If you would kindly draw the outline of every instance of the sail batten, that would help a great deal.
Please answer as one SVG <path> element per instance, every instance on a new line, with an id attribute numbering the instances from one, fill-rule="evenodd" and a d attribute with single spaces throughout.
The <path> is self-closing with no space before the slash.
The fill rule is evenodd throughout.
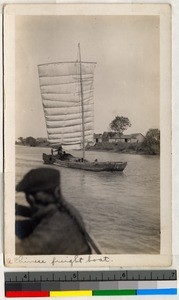
<path id="1" fill-rule="evenodd" d="M 82 143 L 81 137 L 80 135 L 76 135 L 76 136 L 72 138 L 73 137 L 68 136 L 70 137 L 66 137 L 63 139 L 63 143 L 67 143 L 68 142 L 70 143 L 75 142 Z M 52 137 L 54 138 L 50 137 L 49 136 L 48 141 L 51 143 L 57 143 L 58 140 L 58 143 L 61 139 L 61 136 L 60 138 L 57 134 L 56 136 Z M 92 138 L 91 132 L 89 135 L 88 133 L 85 137 L 85 141 L 92 141 L 91 136 Z"/>
<path id="2" fill-rule="evenodd" d="M 55 94 L 62 95 L 72 95 L 74 98 L 74 96 L 78 96 L 80 94 L 80 90 L 79 89 L 77 90 L 71 90 L 71 92 L 68 86 L 66 87 L 65 87 L 64 91 L 61 86 L 61 89 L 59 88 L 60 91 L 59 92 L 57 88 L 55 91 L 55 86 L 53 89 L 44 91 L 42 89 L 41 93 L 43 96 L 48 95 L 55 95 L 53 94 L 57 95 Z M 84 94 L 86 93 L 90 93 L 94 92 L 94 88 L 93 90 L 90 86 L 90 89 L 86 90 L 88 89 L 84 89 Z"/>
<path id="3" fill-rule="evenodd" d="M 45 85 L 46 86 L 42 85 L 41 87 L 41 91 L 45 93 L 55 92 L 61 93 L 62 90 L 66 91 L 64 90 L 70 91 L 70 88 L 73 91 L 75 89 L 80 91 L 80 87 L 79 83 L 78 86 L 75 80 L 74 82 L 64 83 Z M 86 90 L 86 88 L 90 88 L 90 91 L 93 84 L 93 80 L 91 80 L 85 81 L 87 80 L 83 81 L 84 90 Z"/>
<path id="4" fill-rule="evenodd" d="M 65 121 L 78 119 L 77 116 L 79 116 L 80 118 L 81 113 L 79 112 L 78 114 L 74 113 L 75 114 L 71 113 L 67 115 L 63 114 L 60 117 L 59 114 L 55 115 L 51 114 L 46 116 L 46 120 L 48 121 L 52 120 L 53 122 L 53 120 L 60 121 Z M 87 111 L 85 114 L 86 117 L 89 116 L 93 117 L 93 113 L 91 111 Z"/>
<path id="5" fill-rule="evenodd" d="M 58 128 L 58 131 L 63 131 L 61 130 L 65 127 L 66 129 L 81 125 L 81 123 L 79 122 L 74 122 L 72 123 L 67 126 L 66 125 L 66 124 L 61 125 L 61 128 L 59 128 L 60 126 L 60 124 L 55 124 L 55 126 L 50 125 L 52 124 L 47 124 L 47 128 L 51 130 L 52 133 L 54 131 L 52 130 L 57 130 Z M 89 126 L 87 125 L 89 124 L 93 124 L 93 121 L 91 120 L 87 121 L 86 120 L 85 125 Z"/>
<path id="6" fill-rule="evenodd" d="M 67 63 L 63 62 L 65 63 L 56 63 L 40 65 L 38 66 L 39 72 L 40 77 L 47 76 L 51 77 L 52 76 L 67 76 L 72 75 L 70 76 L 76 75 L 81 75 L 76 71 L 79 70 L 79 62 L 75 62 Z M 89 74 L 89 72 L 92 76 L 94 68 L 94 64 L 84 63 L 82 63 L 82 74 Z"/>
<path id="7" fill-rule="evenodd" d="M 80 80 L 80 77 L 78 76 L 72 75 L 74 76 L 61 76 L 43 77 L 39 78 L 40 84 L 40 85 L 44 85 L 66 84 L 74 83 Z M 82 82 L 86 81 L 87 80 L 93 80 L 93 76 L 89 74 L 82 76 Z"/>
<path id="8" fill-rule="evenodd" d="M 80 90 L 77 85 L 77 87 L 73 88 L 75 87 L 69 87 L 68 85 L 64 86 L 64 85 L 59 86 L 55 85 L 56 86 L 51 86 L 51 88 L 48 88 L 50 87 L 44 89 L 44 88 L 41 89 L 41 93 L 45 95 L 46 94 L 61 94 L 59 95 L 63 94 L 72 95 L 81 93 L 80 92 Z M 92 84 L 88 85 L 86 85 L 84 89 L 85 93 L 94 92 L 94 89 L 92 88 Z M 76 90 L 74 89 L 76 88 Z"/>
<path id="9" fill-rule="evenodd" d="M 75 137 L 72 137 L 74 138 L 68 137 L 67 136 L 64 140 L 63 138 L 63 143 L 71 143 L 69 144 L 74 143 L 76 144 L 77 143 L 81 144 L 81 142 L 83 141 L 79 140 L 79 136 Z M 60 139 L 57 137 L 55 138 L 48 138 L 48 142 L 55 144 L 53 143 L 59 143 Z M 89 141 L 91 137 L 91 134 L 90 134 L 86 136 L 86 141 Z"/>
<path id="10" fill-rule="evenodd" d="M 66 102 L 64 101 L 74 102 L 78 102 L 79 104 L 79 96 L 81 95 L 77 94 L 79 95 L 72 94 L 66 95 L 68 94 L 59 95 L 61 94 L 56 95 L 52 94 L 48 94 L 48 96 L 47 96 L 43 94 L 42 95 L 43 100 L 48 100 L 61 101 Z M 91 94 L 89 98 L 89 95 L 85 94 L 84 95 L 84 101 L 88 99 L 93 97 Z"/>
<path id="11" fill-rule="evenodd" d="M 77 144 L 82 145 L 82 141 L 85 136 L 85 142 L 93 141 L 94 119 L 94 73 L 95 63 L 91 63 L 81 62 L 81 77 L 79 73 L 79 62 L 68 62 L 66 63 L 56 63 L 40 65 L 38 66 L 40 87 L 48 137 L 49 144 L 67 144 L 72 146 Z M 82 86 L 83 88 L 83 102 L 82 104 L 81 91 Z M 83 109 L 83 126 L 82 123 L 82 107 Z M 84 137 L 83 134 L 82 129 L 84 129 Z"/>
<path id="12" fill-rule="evenodd" d="M 76 112 L 76 110 L 80 111 L 80 109 L 79 105 L 73 103 L 73 105 L 69 103 L 62 102 L 62 103 L 57 102 L 53 103 L 44 101 L 44 108 L 49 110 L 49 112 L 50 114 L 50 110 L 54 109 L 55 108 L 60 109 L 62 114 L 65 113 L 66 115 L 66 111 L 70 109 L 71 109 L 73 113 L 74 109 Z M 89 107 L 93 106 L 93 103 L 87 101 L 87 102 L 84 103 L 84 106 L 86 110 Z M 65 108 L 65 112 L 64 110 Z"/>
<path id="13" fill-rule="evenodd" d="M 74 117 L 74 115 L 69 113 L 68 115 L 52 115 L 46 116 L 46 120 L 49 121 L 61 121 L 80 120 L 81 113 L 79 112 L 77 115 L 76 113 Z M 89 117 L 93 117 L 93 111 L 89 111 L 85 113 L 86 118 Z"/>
<path id="14" fill-rule="evenodd" d="M 54 80 L 55 79 L 50 77 L 49 80 L 50 82 L 46 82 L 46 80 L 43 81 L 41 80 L 43 79 L 39 79 L 43 82 L 41 82 L 41 87 L 45 87 L 50 86 L 48 87 L 62 85 L 75 84 L 77 79 L 77 78 L 72 81 L 64 81 L 66 80 L 57 82 Z M 88 83 L 93 81 L 93 76 L 88 77 L 90 76 L 83 78 L 82 81 L 84 83 Z M 50 81 L 50 79 L 51 79 L 53 80 Z"/>
<path id="15" fill-rule="evenodd" d="M 65 128 L 66 130 L 65 134 L 64 132 L 62 132 L 56 133 L 55 131 L 49 132 L 49 129 L 47 129 L 48 133 L 48 137 L 51 139 L 55 138 L 59 137 L 57 138 L 61 137 L 62 134 L 64 134 L 63 139 L 68 138 L 81 137 L 82 135 L 82 131 L 80 127 L 82 126 L 76 126 L 76 129 L 74 130 L 69 130 L 69 128 Z M 93 132 L 93 126 L 88 126 L 86 130 L 85 131 L 85 138 L 87 135 L 91 135 Z"/>
<path id="16" fill-rule="evenodd" d="M 48 128 L 47 130 L 49 135 L 58 134 L 65 134 L 67 135 L 73 133 L 81 133 L 81 124 L 78 125 L 65 127 L 59 128 Z M 92 130 L 93 130 L 93 126 L 91 122 L 90 123 L 86 123 L 86 132 Z"/>
<path id="17" fill-rule="evenodd" d="M 72 126 L 81 124 L 81 120 L 79 119 L 71 119 L 73 120 L 68 120 L 68 122 L 66 121 L 47 121 L 47 128 L 57 128 L 61 127 L 66 126 L 68 125 L 69 127 Z M 85 124 L 89 123 L 93 123 L 93 118 L 91 117 L 86 117 L 85 120 Z"/>
<path id="18" fill-rule="evenodd" d="M 48 99 L 43 99 L 43 104 L 45 105 L 49 103 L 51 105 L 55 105 L 53 106 L 58 105 L 58 106 L 62 105 L 63 107 L 64 103 L 68 106 L 76 106 L 78 105 L 79 107 L 79 103 L 75 101 L 72 101 L 68 102 L 64 100 L 60 100 Z M 93 103 L 93 97 L 91 96 L 89 97 L 85 97 L 87 98 L 83 101 L 84 105 L 86 103 L 91 103 L 89 102 Z"/>
<path id="19" fill-rule="evenodd" d="M 81 112 L 80 108 L 79 106 L 75 106 L 73 107 L 64 107 L 60 108 L 56 107 L 58 108 L 53 107 L 49 108 L 44 108 L 44 110 L 47 116 L 50 115 L 59 115 L 59 114 L 63 115 L 67 115 L 69 113 L 72 115 L 74 115 Z M 92 111 L 93 109 L 93 104 L 86 104 L 84 107 L 84 112 Z"/>

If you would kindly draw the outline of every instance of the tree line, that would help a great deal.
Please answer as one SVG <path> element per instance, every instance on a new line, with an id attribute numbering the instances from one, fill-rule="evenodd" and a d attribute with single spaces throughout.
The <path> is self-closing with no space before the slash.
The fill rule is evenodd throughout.
<path id="1" fill-rule="evenodd" d="M 45 147 L 47 146 L 48 148 L 49 144 L 49 143 L 46 138 L 37 138 L 37 139 L 31 136 L 29 136 L 25 138 L 21 137 L 18 138 L 18 141 L 16 141 L 17 146 L 19 144 L 24 146 L 37 147 L 43 146 Z"/>
<path id="2" fill-rule="evenodd" d="M 159 154 L 160 152 L 160 130 L 155 128 L 153 129 L 149 129 L 146 134 L 143 141 L 140 145 L 139 148 L 140 146 L 141 151 L 146 152 L 146 154 L 150 154 L 152 155 Z M 110 128 L 113 132 L 116 132 L 120 135 L 118 136 L 122 136 L 123 132 L 133 125 L 131 124 L 130 120 L 126 117 L 120 116 L 116 116 L 112 121 L 109 126 Z"/>
<path id="3" fill-rule="evenodd" d="M 155 155 L 160 153 L 160 130 L 155 128 L 153 129 L 149 129 L 146 134 L 143 141 L 138 145 L 137 146 L 138 151 L 147 154 Z M 120 136 L 122 136 L 125 130 L 132 126 L 132 125 L 128 117 L 120 116 L 117 115 L 111 122 L 109 125 L 110 129 L 113 133 L 117 133 Z M 18 141 L 16 141 L 16 144 L 33 147 L 46 147 L 50 146 L 50 145 L 46 138 L 37 138 L 37 139 L 31 136 L 29 136 L 25 138 L 21 137 L 18 138 Z"/>

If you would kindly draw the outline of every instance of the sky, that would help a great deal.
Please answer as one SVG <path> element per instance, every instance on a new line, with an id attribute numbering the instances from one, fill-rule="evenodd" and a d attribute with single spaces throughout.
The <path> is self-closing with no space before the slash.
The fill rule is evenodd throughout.
<path id="1" fill-rule="evenodd" d="M 73 61 L 77 60 L 78 44 L 80 41 L 82 61 L 97 61 L 94 78 L 94 133 L 101 133 L 110 130 L 109 125 L 116 115 L 128 117 L 132 125 L 124 134 L 137 133 L 141 133 L 145 135 L 149 128 L 160 128 L 160 54 L 159 41 L 160 35 L 159 16 L 121 16 L 17 16 L 15 26 L 15 84 L 16 122 L 15 126 L 16 138 L 29 136 L 38 137 L 47 137 L 45 121 L 41 99 L 37 65 L 47 63 L 62 61 Z"/>

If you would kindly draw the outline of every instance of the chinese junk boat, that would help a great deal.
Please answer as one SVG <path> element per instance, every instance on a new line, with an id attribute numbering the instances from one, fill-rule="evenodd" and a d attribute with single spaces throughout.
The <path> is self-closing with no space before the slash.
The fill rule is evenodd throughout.
<path id="1" fill-rule="evenodd" d="M 96 160 L 92 162 L 85 160 L 85 147 L 88 143 L 93 142 L 94 105 L 93 98 L 94 90 L 93 86 L 94 76 L 94 71 L 96 63 L 90 62 L 85 62 L 81 61 L 80 45 L 78 45 L 79 53 L 79 59 L 75 62 L 64 62 L 43 64 L 38 66 L 40 86 L 45 118 L 48 137 L 48 140 L 52 148 L 50 155 L 43 153 L 43 159 L 45 164 L 54 164 L 58 166 L 97 172 L 102 171 L 123 171 L 127 164 L 127 162 L 99 162 Z M 83 149 L 83 157 L 79 158 L 66 153 L 62 150 L 62 146 L 65 149 Z"/>

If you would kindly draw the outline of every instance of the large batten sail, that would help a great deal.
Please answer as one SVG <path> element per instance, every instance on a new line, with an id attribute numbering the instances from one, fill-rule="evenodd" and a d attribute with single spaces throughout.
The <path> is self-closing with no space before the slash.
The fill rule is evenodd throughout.
<path id="1" fill-rule="evenodd" d="M 40 86 L 46 124 L 48 137 L 48 140 L 53 147 L 60 144 L 69 148 L 82 148 L 83 136 L 82 129 L 84 129 L 85 144 L 93 140 L 94 109 L 94 73 L 95 63 L 81 62 L 81 74 L 80 71 L 80 62 L 64 62 L 62 63 L 53 63 L 41 65 L 38 66 Z M 83 114 L 84 128 L 82 128 L 82 104 L 83 106 Z M 83 86 L 83 100 L 81 94 L 81 82 Z"/>

